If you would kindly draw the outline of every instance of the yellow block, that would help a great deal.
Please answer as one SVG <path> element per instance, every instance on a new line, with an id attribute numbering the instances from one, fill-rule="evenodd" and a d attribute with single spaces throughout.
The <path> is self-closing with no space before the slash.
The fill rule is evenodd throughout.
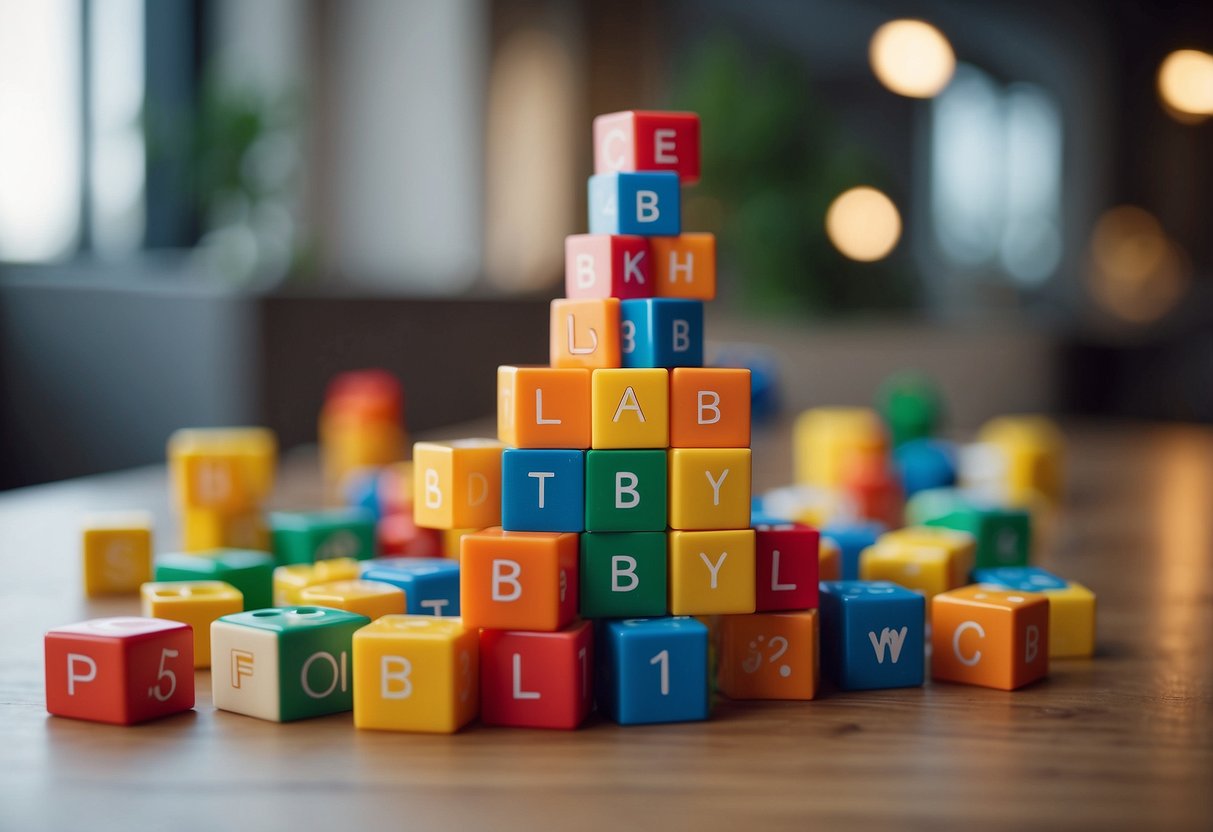
<path id="1" fill-rule="evenodd" d="M 859 575 L 861 580 L 869 581 L 880 580 L 893 582 L 906 588 L 920 592 L 929 598 L 953 588 L 950 578 L 950 563 L 946 552 L 936 548 L 880 543 L 863 550 L 860 556 Z"/>
<path id="2" fill-rule="evenodd" d="M 796 480 L 801 483 L 834 488 L 840 487 L 850 459 L 858 454 L 887 454 L 888 442 L 885 428 L 878 414 L 873 409 L 853 407 L 825 407 L 806 410 L 798 416 L 794 428 L 794 456 Z"/>
<path id="3" fill-rule="evenodd" d="M 406 731 L 452 733 L 474 718 L 479 709 L 478 630 L 465 630 L 460 619 L 407 615 L 388 615 L 357 631 L 353 638 L 353 713 L 357 728 Z"/>
<path id="4" fill-rule="evenodd" d="M 170 477 L 177 502 L 182 508 L 208 508 L 230 513 L 255 510 L 268 496 L 273 487 L 276 459 L 276 437 L 268 428 L 244 428 L 184 429 L 173 433 L 168 444 Z"/>
<path id="5" fill-rule="evenodd" d="M 211 663 L 211 623 L 222 616 L 241 612 L 243 608 L 243 594 L 232 585 L 221 581 L 179 581 L 169 582 L 144 583 L 140 590 L 143 616 L 187 623 L 193 628 L 195 668 L 209 668 Z"/>
<path id="6" fill-rule="evenodd" d="M 978 441 L 996 446 L 1002 453 L 1006 463 L 1006 495 L 1008 500 L 1017 505 L 1029 504 L 1035 495 L 1041 495 L 1052 503 L 1061 502 L 1064 485 L 1064 439 L 1056 424 L 1046 417 L 1033 415 L 1002 416 L 988 422 L 979 430 Z"/>
<path id="7" fill-rule="evenodd" d="M 141 584 L 152 578 L 152 518 L 146 512 L 112 512 L 90 516 L 85 519 L 82 536 L 82 568 L 85 593 L 90 596 L 110 594 L 137 593 Z"/>
<path id="8" fill-rule="evenodd" d="M 465 535 L 482 531 L 482 529 L 477 527 L 446 529 L 441 530 L 442 542 L 441 556 L 457 560 L 460 558 L 460 542 Z"/>
<path id="9" fill-rule="evenodd" d="M 389 421 L 369 421 L 326 412 L 321 418 L 320 435 L 322 467 L 326 481 L 334 484 L 339 483 L 352 472 L 365 468 L 377 468 L 402 461 L 406 454 L 407 434 L 400 424 Z"/>
<path id="10" fill-rule="evenodd" d="M 668 562 L 668 595 L 670 615 L 699 615 L 749 613 L 755 612 L 755 537 L 752 529 L 717 531 L 673 531 L 669 533 Z"/>
<path id="11" fill-rule="evenodd" d="M 941 527 L 929 526 L 912 526 L 884 533 L 877 541 L 878 545 L 888 544 L 896 546 L 930 549 L 938 549 L 947 555 L 949 562 L 948 580 L 952 588 L 963 586 L 969 584 L 969 575 L 975 567 L 976 538 L 968 532 Z"/>
<path id="12" fill-rule="evenodd" d="M 708 530 L 741 529 L 749 526 L 751 506 L 751 449 L 745 448 L 675 449 L 668 452 L 668 523 L 671 528 L 681 530 Z"/>
<path id="13" fill-rule="evenodd" d="M 1041 593 L 1049 599 L 1049 656 L 1053 658 L 1074 657 L 1089 657 L 1094 654 L 1095 644 L 1096 595 L 1082 584 L 1071 582 L 1064 590 L 1046 590 Z"/>
<path id="14" fill-rule="evenodd" d="M 593 371 L 591 386 L 591 446 L 595 449 L 623 449 L 666 448 L 668 444 L 669 424 L 669 372 L 662 368 L 642 368 L 638 369 L 598 369 Z"/>
<path id="15" fill-rule="evenodd" d="M 351 558 L 335 558 L 318 561 L 312 564 L 296 564 L 277 567 L 273 575 L 273 594 L 275 606 L 293 606 L 302 604 L 301 591 L 308 587 L 331 582 L 357 579 L 360 574 L 360 562 Z"/>
<path id="16" fill-rule="evenodd" d="M 181 514 L 183 550 L 187 552 L 199 552 L 225 548 L 248 549 L 260 551 L 271 551 L 269 533 L 261 512 L 257 510 L 230 514 L 212 509 L 187 508 Z"/>
<path id="17" fill-rule="evenodd" d="M 303 588 L 299 593 L 301 603 L 344 610 L 366 616 L 373 621 L 385 615 L 403 614 L 405 610 L 405 594 L 400 588 L 383 582 L 354 579 L 317 584 Z"/>
<path id="18" fill-rule="evenodd" d="M 476 527 L 483 528 L 500 524 L 501 502 L 501 468 L 503 444 L 497 440 L 480 438 L 438 442 L 417 442 L 413 450 L 414 481 L 413 518 L 416 525 L 423 528 L 446 529 Z"/>

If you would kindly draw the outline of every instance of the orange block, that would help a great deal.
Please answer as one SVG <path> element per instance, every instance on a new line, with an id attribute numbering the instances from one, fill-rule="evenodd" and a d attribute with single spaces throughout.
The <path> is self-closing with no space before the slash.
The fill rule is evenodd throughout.
<path id="1" fill-rule="evenodd" d="M 551 632 L 561 629 L 576 616 L 579 594 L 578 577 L 579 535 L 572 533 L 525 532 L 504 531 L 499 527 L 464 535 L 461 541 L 460 570 L 461 616 L 466 627 Z"/>
<path id="2" fill-rule="evenodd" d="M 445 442 L 418 442 L 414 444 L 413 457 L 414 486 L 413 519 L 417 527 L 439 529 L 478 527 L 482 528 L 500 523 L 502 444 L 494 439 L 462 439 Z"/>
<path id="3" fill-rule="evenodd" d="M 550 304 L 550 365 L 555 368 L 617 368 L 621 366 L 620 319 L 619 299 L 614 298 L 593 299 L 555 299 Z"/>
<path id="4" fill-rule="evenodd" d="M 716 241 L 713 233 L 692 232 L 673 236 L 656 236 L 649 239 L 654 275 L 654 292 L 657 297 L 689 298 L 710 301 L 716 297 Z"/>
<path id="5" fill-rule="evenodd" d="M 522 366 L 499 366 L 498 371 L 498 437 L 504 444 L 520 448 L 546 448 L 589 449 L 591 435 L 591 371 L 584 368 L 561 368 Z"/>
<path id="6" fill-rule="evenodd" d="M 816 609 L 801 612 L 723 616 L 720 625 L 720 641 L 718 661 L 718 689 L 732 699 L 767 700 L 812 700 L 816 694 L 819 670 L 818 641 L 818 615 Z"/>
<path id="7" fill-rule="evenodd" d="M 1049 603 L 1045 595 L 1035 593 L 993 590 L 976 584 L 936 595 L 931 601 L 932 655 L 932 677 L 937 679 L 1005 690 L 1016 689 L 1046 676 L 1048 672 Z"/>
<path id="8" fill-rule="evenodd" d="M 670 446 L 678 448 L 708 448 L 749 447 L 751 443 L 751 398 L 750 371 L 746 369 L 712 368 L 674 368 L 670 374 Z"/>
<path id="9" fill-rule="evenodd" d="M 823 581 L 834 580 L 841 580 L 841 550 L 835 541 L 822 535 L 819 539 L 819 580 Z"/>

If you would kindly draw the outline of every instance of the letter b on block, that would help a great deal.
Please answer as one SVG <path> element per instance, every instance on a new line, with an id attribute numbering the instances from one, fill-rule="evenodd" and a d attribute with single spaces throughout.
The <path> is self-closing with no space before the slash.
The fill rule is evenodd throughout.
<path id="1" fill-rule="evenodd" d="M 577 610 L 578 586 L 578 535 L 573 533 L 517 532 L 490 529 L 466 535 L 461 539 L 460 590 L 463 621 L 469 627 L 547 631 L 558 630 L 572 620 Z"/>
<path id="2" fill-rule="evenodd" d="M 679 181 L 676 174 L 661 172 L 613 173 L 593 175 L 588 181 L 590 234 L 662 236 L 672 236 L 680 234 L 681 228 Z"/>
<path id="3" fill-rule="evenodd" d="M 419 442 L 414 444 L 414 520 L 419 527 L 445 529 L 493 526 L 500 523 L 501 499 L 501 467 L 502 443 L 492 439 L 468 439 L 446 442 Z"/>

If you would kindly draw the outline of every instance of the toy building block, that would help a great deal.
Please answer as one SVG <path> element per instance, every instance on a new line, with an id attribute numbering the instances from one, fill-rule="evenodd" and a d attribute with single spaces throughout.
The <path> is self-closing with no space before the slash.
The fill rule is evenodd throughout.
<path id="1" fill-rule="evenodd" d="M 351 558 L 357 560 L 368 560 L 376 556 L 376 538 L 375 521 L 372 514 L 362 509 L 347 508 L 312 512 L 274 512 L 269 517 L 275 556 L 278 564 L 307 563 L 336 558 Z"/>
<path id="2" fill-rule="evenodd" d="M 621 366 L 620 301 L 614 298 L 592 298 L 588 299 L 554 299 L 550 305 L 549 358 L 551 367 L 592 369 L 615 368 Z"/>
<path id="3" fill-rule="evenodd" d="M 437 617 L 456 617 L 461 615 L 459 581 L 460 568 L 458 561 L 442 557 L 408 557 L 404 558 L 384 558 L 366 564 L 362 572 L 362 579 L 390 584 L 405 592 L 406 612 L 410 615 L 429 615 Z"/>
<path id="4" fill-rule="evenodd" d="M 764 514 L 786 520 L 800 522 L 819 528 L 826 525 L 857 521 L 858 513 L 853 497 L 840 489 L 805 485 L 801 484 L 781 487 L 765 492 L 762 496 L 761 506 Z"/>
<path id="5" fill-rule="evenodd" d="M 300 591 L 301 604 L 319 606 L 348 611 L 362 615 L 373 621 L 385 615 L 405 614 L 405 594 L 399 587 L 381 581 L 358 579 L 350 579 L 308 586 Z"/>
<path id="6" fill-rule="evenodd" d="M 190 625 L 174 621 L 133 617 L 116 617 L 91 620 L 50 630 L 44 640 L 46 703 L 49 714 L 106 723 L 128 725 L 192 709 L 195 703 L 193 637 Z"/>
<path id="7" fill-rule="evenodd" d="M 339 374 L 329 383 L 319 422 L 319 431 L 323 469 L 328 483 L 338 484 L 351 472 L 366 468 L 386 466 L 404 458 L 407 445 L 407 435 L 403 425 L 403 394 L 399 381 L 385 370 L 353 370 Z"/>
<path id="8" fill-rule="evenodd" d="M 204 508 L 234 513 L 256 510 L 268 496 L 273 486 L 276 457 L 276 438 L 272 431 L 264 428 L 200 428 L 178 430 L 170 438 L 168 445 L 170 478 L 178 505 L 183 508 Z"/>
<path id="9" fill-rule="evenodd" d="M 821 585 L 821 656 L 823 673 L 841 690 L 858 690 L 920 686 L 924 682 L 925 599 L 921 594 L 887 581 L 824 581 Z"/>
<path id="10" fill-rule="evenodd" d="M 668 237 L 652 237 L 650 243 L 653 259 L 654 283 L 654 294 L 658 297 L 687 298 L 709 301 L 716 297 L 716 238 L 712 233 L 691 232 Z"/>
<path id="11" fill-rule="evenodd" d="M 539 728 L 574 729 L 584 721 L 592 704 L 594 662 L 592 629 L 589 622 L 578 622 L 558 631 L 542 633 L 484 629 L 480 634 L 481 721 L 487 725 Z"/>
<path id="12" fill-rule="evenodd" d="M 818 531 L 806 525 L 798 523 L 780 523 L 776 524 L 754 524 L 756 561 L 755 603 L 756 613 L 815 609 L 818 604 L 819 558 L 820 541 Z"/>
<path id="13" fill-rule="evenodd" d="M 596 449 L 621 449 L 666 448 L 668 444 L 669 410 L 669 377 L 667 369 L 603 369 L 594 371 L 591 382 L 591 446 Z"/>
<path id="14" fill-rule="evenodd" d="M 547 448 L 586 449 L 590 447 L 590 370 L 583 368 L 562 368 L 519 366 L 500 366 L 497 373 L 497 410 L 498 438 L 507 445 L 520 448 Z"/>
<path id="15" fill-rule="evenodd" d="M 669 452 L 669 527 L 678 530 L 709 530 L 746 528 L 750 523 L 751 449 L 746 448 L 672 448 Z"/>
<path id="16" fill-rule="evenodd" d="M 302 604 L 300 593 L 304 589 L 312 585 L 355 579 L 359 577 L 361 569 L 361 562 L 348 558 L 336 558 L 312 563 L 292 564 L 275 568 L 273 574 L 273 606 L 290 606 Z"/>
<path id="17" fill-rule="evenodd" d="M 828 538 L 838 546 L 841 559 L 840 579 L 850 581 L 859 580 L 859 561 L 861 552 L 876 543 L 879 538 L 889 530 L 884 524 L 873 521 L 853 521 L 830 524 L 821 530 L 822 536 Z"/>
<path id="18" fill-rule="evenodd" d="M 843 472 L 842 489 L 853 498 L 859 518 L 879 522 L 891 527 L 898 527 L 902 525 L 904 501 L 899 477 L 885 456 L 860 454 L 851 459 Z"/>
<path id="19" fill-rule="evenodd" d="M 781 406 L 780 368 L 779 361 L 773 351 L 760 346 L 742 343 L 717 344 L 711 355 L 708 364 L 722 368 L 746 369 L 750 371 L 751 418 L 755 424 L 769 422 L 779 413 Z"/>
<path id="20" fill-rule="evenodd" d="M 1000 417 L 986 423 L 978 433 L 979 442 L 994 446 L 1000 451 L 1006 461 L 1005 478 L 1005 497 L 1015 505 L 1029 505 L 1037 495 L 1054 504 L 1061 501 L 1064 485 L 1064 440 L 1060 431 L 1052 421 L 1042 416 L 1017 415 Z"/>
<path id="21" fill-rule="evenodd" d="M 193 655 L 195 668 L 209 668 L 211 659 L 210 640 L 210 623 L 219 617 L 243 611 L 243 596 L 238 589 L 223 581 L 181 581 L 143 584 L 140 591 L 143 616 L 189 624 L 193 632 Z"/>
<path id="22" fill-rule="evenodd" d="M 937 595 L 931 601 L 932 678 L 1005 690 L 1014 690 L 1046 676 L 1049 662 L 1049 602 L 1043 595 L 1027 592 L 995 590 L 980 586 L 966 587 Z"/>
<path id="23" fill-rule="evenodd" d="M 667 535 L 663 532 L 590 533 L 581 535 L 580 588 L 580 615 L 584 618 L 613 618 L 661 616 L 667 612 Z"/>
<path id="24" fill-rule="evenodd" d="M 665 172 L 623 172 L 596 174 L 588 179 L 588 225 L 590 234 L 661 236 L 674 236 L 681 233 L 681 194 L 677 175 Z"/>
<path id="25" fill-rule="evenodd" d="M 353 637 L 353 713 L 355 726 L 362 729 L 439 733 L 454 733 L 476 717 L 479 706 L 479 635 L 475 629 L 466 628 L 458 618 L 438 618 L 428 615 L 387 615 L 358 630 Z"/>
<path id="26" fill-rule="evenodd" d="M 579 595 L 578 578 L 578 535 L 570 533 L 510 532 L 493 528 L 464 536 L 461 543 L 460 576 L 460 595 L 463 620 L 468 627 L 515 630 L 554 631 L 562 629 L 575 617 Z"/>
<path id="27" fill-rule="evenodd" d="M 82 569 L 85 593 L 90 596 L 137 593 L 142 583 L 150 580 L 152 567 L 152 518 L 147 512 L 110 512 L 88 516 L 84 521 L 82 535 Z"/>
<path id="28" fill-rule="evenodd" d="M 810 700 L 815 697 L 818 685 L 818 614 L 816 610 L 805 611 L 722 616 L 716 687 L 725 695 L 734 700 Z"/>
<path id="29" fill-rule="evenodd" d="M 447 529 L 441 530 L 441 537 L 440 556 L 458 561 L 460 555 L 461 543 L 463 536 L 483 530 L 477 526 L 467 528 Z"/>
<path id="30" fill-rule="evenodd" d="M 501 527 L 508 531 L 580 532 L 584 529 L 585 513 L 585 452 L 577 450 L 506 448 L 502 458 L 502 492 Z"/>
<path id="31" fill-rule="evenodd" d="M 596 646 L 598 650 L 597 701 L 600 712 L 619 724 L 640 724 L 706 720 L 710 710 L 710 683 L 708 673 L 708 628 L 693 617 L 612 620 L 602 624 Z"/>
<path id="32" fill-rule="evenodd" d="M 954 443 L 936 439 L 920 438 L 907 441 L 897 446 L 893 453 L 893 460 L 899 474 L 903 491 L 907 499 L 925 490 L 955 487 L 958 476 L 957 450 Z"/>
<path id="33" fill-rule="evenodd" d="M 696 615 L 753 613 L 755 609 L 755 532 L 749 529 L 713 531 L 673 531 L 669 533 L 668 550 L 669 575 L 668 598 L 670 612 L 675 615 Z"/>
<path id="34" fill-rule="evenodd" d="M 1067 581 L 1043 569 L 1035 567 L 976 568 L 973 574 L 973 582 L 989 587 L 1008 590 L 1029 591 L 1044 595 L 1049 600 L 1049 658 L 1091 657 L 1095 650 L 1096 596 L 1090 589 L 1078 583 Z"/>
<path id="35" fill-rule="evenodd" d="M 745 369 L 679 367 L 670 372 L 670 445 L 677 448 L 726 448 L 749 447 L 751 439 L 751 418 L 750 371 Z"/>
<path id="36" fill-rule="evenodd" d="M 182 547 L 185 552 L 205 551 L 221 548 L 233 548 L 266 551 L 271 550 L 270 535 L 261 510 L 230 512 L 206 508 L 186 508 L 181 513 Z"/>
<path id="37" fill-rule="evenodd" d="M 418 526 L 440 529 L 494 526 L 501 521 L 501 470 L 502 444 L 495 439 L 465 439 L 446 442 L 415 442 L 413 453 L 414 473 L 413 519 Z"/>
<path id="38" fill-rule="evenodd" d="M 889 430 L 893 445 L 898 448 L 905 443 L 933 436 L 942 424 L 943 408 L 942 395 L 937 385 L 925 376 L 915 373 L 900 373 L 887 378 L 881 385 L 877 394 L 877 406 Z"/>
<path id="39" fill-rule="evenodd" d="M 216 708 L 271 721 L 284 722 L 347 711 L 352 709 L 351 646 L 354 632 L 371 622 L 367 617 L 342 610 L 305 606 L 260 609 L 222 617 L 211 624 L 212 666 L 212 698 Z"/>
<path id="40" fill-rule="evenodd" d="M 623 111 L 596 116 L 593 125 L 595 172 L 664 170 L 677 173 L 682 184 L 692 184 L 698 180 L 700 173 L 700 126 L 698 114 L 688 112 L 664 111 Z"/>
<path id="41" fill-rule="evenodd" d="M 649 240 L 642 236 L 632 235 L 581 234 L 565 237 L 565 293 L 568 298 L 642 298 L 654 296 L 654 285 Z"/>
<path id="42" fill-rule="evenodd" d="M 441 555 L 444 545 L 443 535 L 447 531 L 420 527 L 416 524 L 411 511 L 387 515 L 379 520 L 375 527 L 376 549 L 382 557 L 433 557 Z"/>
<path id="43" fill-rule="evenodd" d="M 840 547 L 833 539 L 822 536 L 819 543 L 819 560 L 818 573 L 820 581 L 841 580 L 842 576 L 842 556 Z"/>
<path id="44" fill-rule="evenodd" d="M 855 407 L 824 407 L 806 410 L 797 417 L 794 428 L 794 458 L 797 482 L 829 488 L 836 488 L 842 485 L 847 467 L 855 457 L 869 456 L 884 457 L 888 449 L 888 438 L 880 417 L 872 409 Z"/>
<path id="45" fill-rule="evenodd" d="M 703 302 L 698 300 L 668 298 L 638 299 L 620 302 L 620 350 L 622 366 L 627 368 L 676 367 L 700 367 L 703 363 L 704 324 L 703 319 Z"/>
<path id="46" fill-rule="evenodd" d="M 246 610 L 253 610 L 270 606 L 273 596 L 273 576 L 275 565 L 273 556 L 267 553 L 247 550 L 221 549 L 208 552 L 163 554 L 157 557 L 155 563 L 155 582 L 207 580 L 225 581 L 241 592 Z"/>
<path id="47" fill-rule="evenodd" d="M 974 565 L 975 539 L 966 532 L 928 526 L 917 526 L 896 530 L 882 535 L 875 545 L 863 551 L 860 557 L 860 579 L 865 580 L 887 580 L 924 593 L 929 596 L 965 585 Z"/>
<path id="48" fill-rule="evenodd" d="M 1031 532 L 1031 516 L 1026 509 L 996 506 L 978 501 L 969 501 L 953 506 L 947 511 L 926 518 L 923 524 L 967 532 L 976 539 L 975 563 L 977 568 L 1025 566 L 1029 563 L 1032 537 Z"/>
<path id="49" fill-rule="evenodd" d="M 667 515 L 667 456 L 664 450 L 590 450 L 585 457 L 585 513 L 584 528 L 591 532 L 665 531 Z"/>

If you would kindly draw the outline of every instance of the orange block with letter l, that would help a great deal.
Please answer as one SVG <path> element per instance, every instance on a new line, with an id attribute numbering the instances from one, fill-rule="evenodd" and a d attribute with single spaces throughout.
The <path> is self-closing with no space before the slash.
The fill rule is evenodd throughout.
<path id="1" fill-rule="evenodd" d="M 576 533 L 505 531 L 498 527 L 464 535 L 461 541 L 460 568 L 461 615 L 466 626 L 505 630 L 556 631 L 568 624 L 576 615 L 579 595 L 578 573 L 579 537 Z"/>
<path id="2" fill-rule="evenodd" d="M 1049 602 L 1044 595 L 1029 592 L 1001 591 L 978 585 L 974 585 L 938 594 L 931 601 L 932 653 L 932 678 L 1005 690 L 1014 690 L 1046 676 L 1048 672 Z"/>
<path id="3" fill-rule="evenodd" d="M 585 449 L 590 448 L 591 414 L 591 371 L 584 368 L 568 368 L 513 366 L 498 367 L 498 438 L 506 444 L 518 448 Z"/>
<path id="4" fill-rule="evenodd" d="M 588 299 L 556 299 L 551 302 L 549 339 L 550 353 L 550 365 L 555 368 L 616 368 L 621 365 L 620 302 L 615 298 L 592 298 Z"/>

